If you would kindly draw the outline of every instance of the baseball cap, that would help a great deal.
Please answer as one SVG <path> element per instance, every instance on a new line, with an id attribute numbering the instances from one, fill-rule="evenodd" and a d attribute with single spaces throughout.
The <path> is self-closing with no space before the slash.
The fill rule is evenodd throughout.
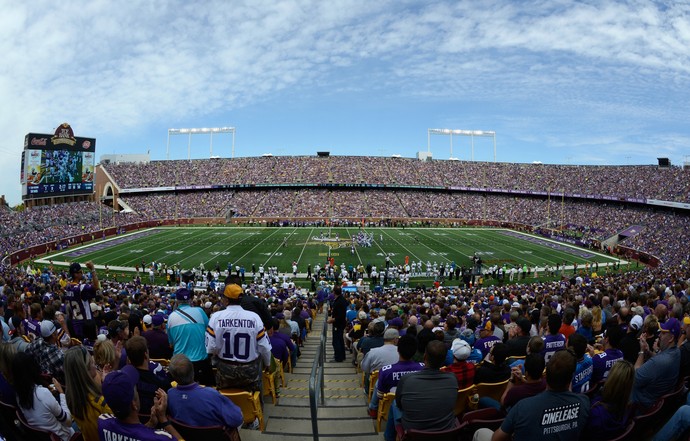
<path id="1" fill-rule="evenodd" d="M 674 318 L 669 318 L 666 322 L 660 324 L 661 332 L 671 332 L 674 336 L 674 338 L 678 338 L 680 334 L 680 324 L 678 320 Z"/>
<path id="2" fill-rule="evenodd" d="M 75 273 L 81 271 L 81 265 L 77 262 L 73 262 L 75 263 L 70 264 L 69 269 L 69 273 L 71 277 L 73 277 Z"/>
<path id="3" fill-rule="evenodd" d="M 127 365 L 120 370 L 111 372 L 104 379 L 102 385 L 102 393 L 108 406 L 117 414 L 124 414 L 129 413 L 129 408 L 134 398 L 135 388 L 139 378 L 139 372 L 131 365 Z"/>
<path id="4" fill-rule="evenodd" d="M 684 317 L 683 320 L 683 324 L 686 325 L 690 325 L 690 317 Z"/>
<path id="5" fill-rule="evenodd" d="M 400 337 L 399 331 L 393 328 L 389 328 L 385 331 L 383 336 L 384 340 L 392 340 L 396 339 Z"/>
<path id="6" fill-rule="evenodd" d="M 517 302 L 513 302 L 512 304 L 512 308 L 519 308 L 522 306 Z"/>
<path id="7" fill-rule="evenodd" d="M 151 315 L 147 314 L 143 316 L 143 323 L 147 325 L 151 325 L 152 323 L 152 319 Z"/>
<path id="8" fill-rule="evenodd" d="M 631 320 L 630 325 L 633 329 L 638 330 L 642 328 L 643 324 L 643 320 L 641 316 L 639 315 L 635 315 Z"/>
<path id="9" fill-rule="evenodd" d="M 93 302 L 91 303 L 90 304 L 90 308 L 91 312 L 94 312 L 102 310 L 102 307 L 99 305 Z"/>
<path id="10" fill-rule="evenodd" d="M 397 327 L 399 328 L 403 326 L 403 320 L 399 317 L 395 317 L 388 322 L 389 326 Z"/>
<path id="11" fill-rule="evenodd" d="M 157 314 L 153 316 L 152 317 L 152 325 L 155 326 L 159 326 L 163 324 L 165 320 L 165 317 L 161 314 Z"/>
<path id="12" fill-rule="evenodd" d="M 451 348 L 454 358 L 461 360 L 466 360 L 469 356 L 471 352 L 470 345 L 465 341 L 461 339 L 457 338 L 453 341 Z"/>
<path id="13" fill-rule="evenodd" d="M 205 301 L 204 308 L 207 309 L 211 309 L 213 305 L 212 302 L 208 301 L 206 303 Z"/>
<path id="14" fill-rule="evenodd" d="M 191 292 L 185 288 L 181 288 L 176 291 L 176 299 L 179 301 L 188 301 L 191 297 Z"/>
<path id="15" fill-rule="evenodd" d="M 230 299 L 239 299 L 240 295 L 243 293 L 242 289 L 239 285 L 235 284 L 229 284 L 225 286 L 224 292 L 224 296 Z"/>
<path id="16" fill-rule="evenodd" d="M 49 320 L 43 320 L 40 325 L 41 333 L 41 334 L 43 338 L 47 338 L 51 336 L 57 331 L 57 327 L 53 321 Z"/>
<path id="17" fill-rule="evenodd" d="M 494 326 L 492 322 L 491 321 L 487 321 L 483 328 L 482 328 L 483 330 L 492 331 L 494 330 Z"/>
<path id="18" fill-rule="evenodd" d="M 367 318 L 367 315 L 365 311 L 359 311 L 358 314 L 358 318 L 359 320 L 363 320 Z"/>
<path id="19" fill-rule="evenodd" d="M 118 332 L 127 328 L 128 324 L 124 322 L 117 320 L 112 320 L 108 325 L 108 334 L 111 336 L 115 336 Z"/>

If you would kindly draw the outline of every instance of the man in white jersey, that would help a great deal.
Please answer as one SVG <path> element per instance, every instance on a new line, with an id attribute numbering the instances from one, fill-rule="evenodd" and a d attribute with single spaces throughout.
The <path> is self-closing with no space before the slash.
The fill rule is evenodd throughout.
<path id="1" fill-rule="evenodd" d="M 260 317 L 256 313 L 243 309 L 240 305 L 240 297 L 244 291 L 238 284 L 227 284 L 224 291 L 223 302 L 227 309 L 216 312 L 211 316 L 207 327 L 205 344 L 207 352 L 213 356 L 212 364 L 217 367 L 216 382 L 218 388 L 241 388 L 253 391 L 260 390 L 262 366 L 270 366 L 271 356 L 271 347 L 269 339 Z"/>

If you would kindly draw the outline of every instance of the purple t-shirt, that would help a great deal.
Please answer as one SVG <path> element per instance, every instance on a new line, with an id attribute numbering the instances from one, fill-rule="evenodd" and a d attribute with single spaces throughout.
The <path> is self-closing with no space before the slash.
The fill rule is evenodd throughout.
<path id="1" fill-rule="evenodd" d="M 106 441 L 123 439 L 124 440 L 155 441 L 166 441 L 175 440 L 177 439 L 164 430 L 155 430 L 142 424 L 129 424 L 123 423 L 111 414 L 103 414 L 99 416 L 98 425 L 98 433 L 100 441 Z"/>
<path id="2" fill-rule="evenodd" d="M 23 325 L 24 323 L 24 328 L 27 335 L 31 334 L 33 335 L 37 338 L 41 337 L 40 326 L 40 322 L 36 320 L 32 319 L 25 319 Z"/>
<path id="3" fill-rule="evenodd" d="M 607 378 L 610 370 L 617 361 L 623 360 L 623 354 L 621 350 L 613 348 L 610 348 L 599 354 L 597 354 L 592 358 L 593 364 L 593 370 L 590 384 L 593 385 L 603 379 Z"/>
<path id="4" fill-rule="evenodd" d="M 502 340 L 495 336 L 491 335 L 491 336 L 484 338 L 476 340 L 474 344 L 474 348 L 479 349 L 482 353 L 482 359 L 484 359 L 490 351 L 493 346 L 498 343 Z"/>
<path id="5" fill-rule="evenodd" d="M 562 334 L 552 335 L 550 334 L 543 337 L 544 343 L 544 347 L 540 354 L 544 357 L 546 363 L 548 363 L 552 355 L 556 352 L 565 349 L 566 345 L 566 337 Z"/>
<path id="6" fill-rule="evenodd" d="M 96 291 L 92 284 L 73 284 L 71 283 L 66 286 L 65 300 L 71 306 L 72 314 L 71 320 L 88 320 L 93 318 L 90 306 L 90 300 L 96 296 Z"/>
<path id="7" fill-rule="evenodd" d="M 390 392 L 393 388 L 397 387 L 399 380 L 406 374 L 422 370 L 425 367 L 423 363 L 410 360 L 411 361 L 400 361 L 394 364 L 385 366 L 381 368 L 379 374 L 377 392 L 383 394 Z"/>

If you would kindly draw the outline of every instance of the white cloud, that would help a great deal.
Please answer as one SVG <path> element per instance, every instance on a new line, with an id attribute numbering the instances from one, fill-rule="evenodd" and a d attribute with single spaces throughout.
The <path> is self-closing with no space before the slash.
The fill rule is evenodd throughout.
<path id="1" fill-rule="evenodd" d="M 15 2 L 4 5 L 0 23 L 0 103 L 0 131 L 5 135 L 0 142 L 0 192 L 17 196 L 18 160 L 24 134 L 31 131 L 47 131 L 66 120 L 83 136 L 115 136 L 126 131 L 143 132 L 152 124 L 186 121 L 238 110 L 270 99 L 279 103 L 281 94 L 296 90 L 310 97 L 358 92 L 368 94 L 373 102 L 382 96 L 418 102 L 447 103 L 458 109 L 471 103 L 477 114 L 464 113 L 480 122 L 496 121 L 511 140 L 520 141 L 541 132 L 562 150 L 574 145 L 585 127 L 601 140 L 604 134 L 637 130 L 642 139 L 623 146 L 635 152 L 654 142 L 647 129 L 663 123 L 673 136 L 668 145 L 688 135 L 683 127 L 690 116 L 687 85 L 690 78 L 690 6 L 681 3 L 532 1 L 449 2 L 340 1 L 169 2 Z M 452 121 L 454 111 L 449 109 L 442 118 Z"/>

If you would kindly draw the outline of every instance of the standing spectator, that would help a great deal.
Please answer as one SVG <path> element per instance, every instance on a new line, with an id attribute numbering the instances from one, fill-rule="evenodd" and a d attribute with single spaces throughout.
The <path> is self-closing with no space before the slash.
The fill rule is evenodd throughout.
<path id="1" fill-rule="evenodd" d="M 148 330 L 143 332 L 142 336 L 146 339 L 150 357 L 154 359 L 170 359 L 172 355 L 172 349 L 169 343 L 168 337 L 165 331 L 165 317 L 161 314 L 156 314 L 151 317 L 151 328 Z"/>
<path id="2" fill-rule="evenodd" d="M 215 381 L 212 374 L 212 369 L 205 345 L 206 328 L 209 322 L 209 318 L 201 307 L 194 307 L 189 304 L 192 296 L 191 292 L 184 287 L 176 291 L 177 308 L 168 316 L 167 331 L 168 340 L 173 349 L 173 355 L 180 354 L 186 355 L 194 365 L 195 381 L 205 385 L 214 385 Z"/>
<path id="3" fill-rule="evenodd" d="M 328 322 L 333 325 L 332 338 L 333 339 L 332 344 L 334 352 L 334 358 L 330 361 L 339 362 L 343 362 L 346 357 L 345 353 L 344 332 L 346 325 L 346 315 L 348 303 L 344 297 L 340 286 L 336 286 L 333 291 L 335 297 L 333 301 Z"/>
<path id="4" fill-rule="evenodd" d="M 243 292 L 241 286 L 234 284 L 224 286 L 223 302 L 227 309 L 213 313 L 209 321 L 206 337 L 206 351 L 214 357 L 213 363 L 217 368 L 216 383 L 219 388 L 244 388 L 248 390 L 260 390 L 261 382 L 262 364 L 266 367 L 270 366 L 271 360 L 270 344 L 267 333 L 259 316 L 255 312 L 244 310 L 240 305 L 240 298 Z"/>
<path id="5" fill-rule="evenodd" d="M 137 390 L 143 411 L 140 413 L 147 413 L 149 409 L 153 406 L 157 390 L 160 389 L 166 391 L 172 386 L 170 380 L 162 369 L 158 373 L 149 366 L 150 360 L 146 340 L 141 336 L 134 336 L 127 341 L 126 345 L 127 355 L 130 362 L 137 370 L 139 379 L 137 385 Z"/>
<path id="6" fill-rule="evenodd" d="M 85 264 L 89 270 L 91 275 L 91 283 L 85 283 L 82 268 L 80 264 L 76 262 L 72 263 L 69 268 L 69 272 L 71 279 L 70 283 L 65 287 L 65 302 L 70 313 L 68 324 L 72 329 L 71 333 L 75 338 L 84 339 L 83 326 L 86 320 L 93 320 L 90 304 L 91 299 L 95 298 L 97 292 L 100 288 L 100 283 L 92 261 L 90 261 Z"/>
<path id="7" fill-rule="evenodd" d="M 64 352 L 58 346 L 58 332 L 59 328 L 53 321 L 45 320 L 41 322 L 40 330 L 42 338 L 35 339 L 27 348 L 26 352 L 34 357 L 38 363 L 42 372 L 58 379 L 59 381 L 64 382 Z"/>

